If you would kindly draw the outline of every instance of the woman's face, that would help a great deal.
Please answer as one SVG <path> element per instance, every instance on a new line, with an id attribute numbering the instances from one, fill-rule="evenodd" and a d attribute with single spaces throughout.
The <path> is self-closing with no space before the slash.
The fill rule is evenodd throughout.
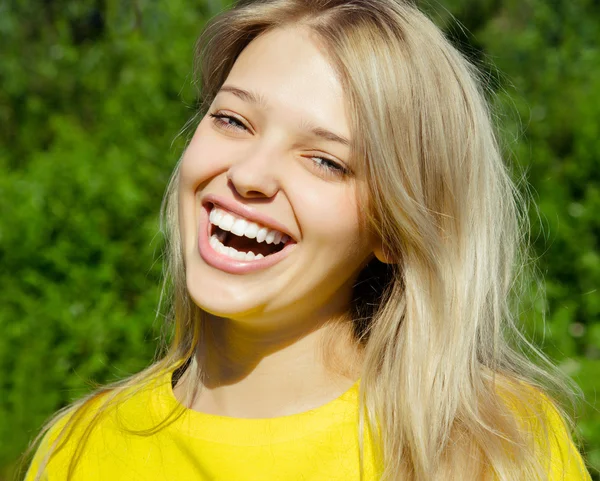
<path id="1" fill-rule="evenodd" d="M 318 322 L 345 311 L 349 304 L 353 281 L 374 252 L 374 242 L 360 224 L 358 190 L 362 180 L 355 175 L 356 167 L 351 164 L 349 143 L 351 134 L 345 106 L 344 92 L 335 72 L 307 31 L 300 29 L 278 29 L 258 37 L 243 51 L 206 115 L 200 123 L 183 157 L 180 173 L 180 228 L 184 251 L 188 290 L 195 303 L 209 313 L 267 329 Z"/>

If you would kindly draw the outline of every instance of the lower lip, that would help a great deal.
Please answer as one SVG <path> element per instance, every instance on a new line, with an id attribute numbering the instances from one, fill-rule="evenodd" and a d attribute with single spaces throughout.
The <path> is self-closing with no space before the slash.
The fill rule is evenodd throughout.
<path id="1" fill-rule="evenodd" d="M 294 248 L 296 244 L 287 244 L 281 251 L 267 256 L 261 259 L 249 261 L 244 261 L 233 259 L 216 251 L 211 247 L 209 242 L 211 226 L 209 219 L 209 215 L 211 206 L 207 205 L 200 210 L 200 217 L 198 239 L 198 246 L 200 255 L 205 262 L 215 268 L 233 274 L 246 274 L 268 268 L 276 264 L 288 256 Z"/>

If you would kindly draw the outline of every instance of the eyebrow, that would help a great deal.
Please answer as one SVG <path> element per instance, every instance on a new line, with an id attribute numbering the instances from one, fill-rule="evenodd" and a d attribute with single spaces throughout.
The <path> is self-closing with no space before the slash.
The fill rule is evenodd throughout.
<path id="1" fill-rule="evenodd" d="M 225 92 L 230 93 L 238 97 L 243 101 L 256 105 L 262 108 L 266 108 L 267 103 L 265 97 L 259 94 L 236 87 L 226 85 L 221 87 L 218 93 Z M 346 138 L 341 136 L 321 127 L 314 126 L 307 122 L 303 122 L 302 125 L 313 135 L 324 140 L 336 142 L 346 146 L 350 146 L 350 141 Z"/>
<path id="2" fill-rule="evenodd" d="M 232 94 L 236 96 L 242 100 L 249 103 L 255 104 L 263 108 L 265 108 L 267 104 L 266 99 L 261 95 L 232 86 L 225 85 L 220 88 L 219 93 L 223 92 L 227 92 Z"/>
<path id="3" fill-rule="evenodd" d="M 350 146 L 350 141 L 344 137 L 341 136 L 323 128 L 319 127 L 310 127 L 309 125 L 308 129 L 310 133 L 319 138 L 329 141 L 337 142 L 345 146 Z"/>

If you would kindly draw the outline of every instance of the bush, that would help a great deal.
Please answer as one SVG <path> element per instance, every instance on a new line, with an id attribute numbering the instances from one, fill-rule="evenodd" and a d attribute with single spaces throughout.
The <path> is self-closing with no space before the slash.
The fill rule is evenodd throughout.
<path id="1" fill-rule="evenodd" d="M 205 3 L 161 1 L 128 4 L 123 2 L 22 2 L 0 7 L 0 35 L 3 39 L 3 60 L 0 64 L 0 140 L 0 166 L 5 174 L 0 179 L 0 261 L 3 267 L 0 277 L 0 369 L 2 373 L 0 409 L 0 464 L 6 471 L 49 415 L 90 389 L 89 381 L 105 382 L 139 370 L 152 361 L 156 343 L 157 327 L 154 322 L 161 265 L 157 218 L 164 188 L 184 143 L 172 141 L 193 113 L 195 97 L 190 80 L 194 42 L 206 17 L 213 13 Z"/>

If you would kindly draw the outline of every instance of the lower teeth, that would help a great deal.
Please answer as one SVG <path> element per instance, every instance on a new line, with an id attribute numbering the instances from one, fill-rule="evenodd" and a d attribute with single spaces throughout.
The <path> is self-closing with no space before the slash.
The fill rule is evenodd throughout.
<path id="1" fill-rule="evenodd" d="M 256 255 L 252 252 L 247 252 L 247 253 L 238 251 L 234 248 L 225 246 L 217 237 L 214 233 L 210 238 L 209 243 L 214 250 L 231 258 L 237 260 L 246 261 L 259 260 L 265 257 L 261 254 Z"/>

